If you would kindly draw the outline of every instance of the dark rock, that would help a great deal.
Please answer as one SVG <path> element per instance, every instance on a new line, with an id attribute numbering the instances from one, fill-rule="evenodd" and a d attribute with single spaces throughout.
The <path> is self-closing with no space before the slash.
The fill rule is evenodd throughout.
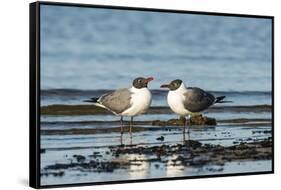
<path id="1" fill-rule="evenodd" d="M 182 156 L 178 156 L 175 160 L 172 161 L 179 161 L 184 162 L 185 160 L 186 159 Z"/>
<path id="2" fill-rule="evenodd" d="M 194 149 L 199 148 L 202 146 L 202 145 L 203 144 L 198 141 L 191 140 L 187 140 L 183 143 L 185 143 L 185 145 Z"/>
<path id="3" fill-rule="evenodd" d="M 89 155 L 89 157 L 94 158 L 98 158 L 102 157 L 101 153 L 99 152 L 93 152 L 93 154 L 91 155 Z"/>
<path id="4" fill-rule="evenodd" d="M 71 163 L 67 164 L 59 163 L 55 163 L 57 164 L 47 166 L 43 169 L 50 170 L 48 169 L 53 170 L 57 170 L 66 169 L 73 168 L 79 166 L 79 164 L 77 163 Z"/>
<path id="5" fill-rule="evenodd" d="M 201 115 L 197 115 L 192 117 L 191 118 L 188 123 L 190 125 L 215 125 L 217 124 L 216 119 L 207 117 L 205 115 L 205 117 Z"/>
<path id="6" fill-rule="evenodd" d="M 213 172 L 219 172 L 223 171 L 223 168 L 222 167 L 217 169 L 215 168 L 207 168 L 208 171 Z"/>
<path id="7" fill-rule="evenodd" d="M 171 119 L 167 121 L 166 124 L 169 125 L 183 126 L 184 125 L 184 121 L 180 119 Z"/>
<path id="8" fill-rule="evenodd" d="M 157 138 L 155 139 L 159 141 L 164 141 L 164 136 L 161 136 Z"/>
<path id="9" fill-rule="evenodd" d="M 182 126 L 186 123 L 188 125 L 215 125 L 217 124 L 216 119 L 207 117 L 205 116 L 199 115 L 195 115 L 197 116 L 192 116 L 191 119 L 186 121 L 186 118 L 182 117 L 181 117 L 178 119 L 170 119 L 166 121 L 156 120 L 152 121 L 152 125 L 161 126 L 165 126 L 169 125 L 174 126 Z"/>
<path id="10" fill-rule="evenodd" d="M 53 174 L 55 177 L 58 176 L 60 177 L 64 175 L 64 171 L 61 171 Z"/>
<path id="11" fill-rule="evenodd" d="M 240 142 L 240 143 L 236 148 L 237 150 L 241 150 L 249 148 L 248 147 L 244 142 Z"/>
<path id="12" fill-rule="evenodd" d="M 272 132 L 272 130 L 264 130 L 262 131 L 252 131 L 252 134 L 257 134 L 255 133 L 261 134 L 262 133 L 267 134 L 271 134 Z"/>
<path id="13" fill-rule="evenodd" d="M 265 148 L 268 147 L 272 147 L 272 143 L 271 138 L 270 140 L 264 141 L 263 141 L 259 143 L 261 147 Z"/>
<path id="14" fill-rule="evenodd" d="M 164 121 L 158 120 L 154 120 L 153 122 L 152 120 L 152 125 L 155 126 L 165 126 L 167 123 Z"/>
<path id="15" fill-rule="evenodd" d="M 82 155 L 73 155 L 74 158 L 76 158 L 77 162 L 84 162 L 86 159 L 86 157 Z"/>
<path id="16" fill-rule="evenodd" d="M 64 171 L 61 171 L 57 172 L 43 172 L 39 175 L 48 177 L 49 175 L 53 175 L 55 177 L 60 177 L 64 175 L 66 173 Z"/>

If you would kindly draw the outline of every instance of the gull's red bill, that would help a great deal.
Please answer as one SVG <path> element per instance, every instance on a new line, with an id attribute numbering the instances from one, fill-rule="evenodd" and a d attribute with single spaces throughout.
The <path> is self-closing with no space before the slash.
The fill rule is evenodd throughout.
<path id="1" fill-rule="evenodd" d="M 146 81 L 147 83 L 155 79 L 153 77 L 149 77 L 145 79 L 147 80 Z"/>

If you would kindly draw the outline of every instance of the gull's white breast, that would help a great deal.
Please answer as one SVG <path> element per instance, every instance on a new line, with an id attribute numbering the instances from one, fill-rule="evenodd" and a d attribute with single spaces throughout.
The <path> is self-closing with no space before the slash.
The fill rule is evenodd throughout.
<path id="1" fill-rule="evenodd" d="M 143 88 L 139 89 L 133 87 L 129 90 L 132 92 L 131 99 L 131 107 L 123 112 L 122 113 L 121 115 L 128 116 L 134 116 L 139 115 L 145 113 L 150 106 L 151 104 L 152 98 L 151 93 L 147 88 Z"/>
<path id="2" fill-rule="evenodd" d="M 186 93 L 186 89 L 183 84 L 176 90 L 172 91 L 170 90 L 167 97 L 167 101 L 169 106 L 172 110 L 173 111 L 177 114 L 182 116 L 186 116 L 187 115 L 191 113 L 186 109 L 185 110 L 184 103 L 185 98 L 184 95 L 185 91 Z"/>

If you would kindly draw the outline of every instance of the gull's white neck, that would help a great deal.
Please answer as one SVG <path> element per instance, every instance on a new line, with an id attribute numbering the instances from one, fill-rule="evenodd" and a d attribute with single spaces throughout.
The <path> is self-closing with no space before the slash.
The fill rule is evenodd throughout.
<path id="1" fill-rule="evenodd" d="M 133 93 L 139 93 L 137 94 L 141 93 L 145 93 L 150 92 L 148 88 L 142 88 L 138 89 L 140 88 L 135 88 L 133 85 L 129 90 Z"/>
<path id="2" fill-rule="evenodd" d="M 185 116 L 189 114 L 190 112 L 187 110 L 185 108 L 183 103 L 185 98 L 184 95 L 184 94 L 187 90 L 184 84 L 182 83 L 178 89 L 174 90 L 170 90 L 167 97 L 168 104 L 173 111 L 177 114 L 183 116 Z"/>
<path id="3" fill-rule="evenodd" d="M 182 93 L 183 93 L 187 91 L 187 89 L 184 83 L 181 83 L 180 87 L 177 89 L 169 92 Z"/>

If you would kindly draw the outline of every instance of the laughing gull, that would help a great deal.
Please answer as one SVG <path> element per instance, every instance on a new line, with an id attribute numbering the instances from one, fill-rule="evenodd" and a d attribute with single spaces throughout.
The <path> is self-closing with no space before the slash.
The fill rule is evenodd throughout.
<path id="1" fill-rule="evenodd" d="M 141 114 L 145 113 L 150 106 L 151 105 L 152 97 L 151 93 L 147 87 L 148 83 L 153 80 L 153 77 L 144 78 L 139 76 L 138 78 L 134 79 L 131 88 L 127 88 L 119 89 L 115 91 L 105 94 L 98 98 L 91 98 L 91 100 L 87 100 L 83 102 L 90 102 L 97 106 L 104 108 L 116 115 L 121 116 L 120 123 L 121 121 L 121 134 L 123 131 L 123 116 L 127 116 L 131 117 L 130 124 L 130 134 L 132 133 L 133 117 Z"/>
<path id="2" fill-rule="evenodd" d="M 171 109 L 177 114 L 183 117 L 187 116 L 191 116 L 199 113 L 205 110 L 211 106 L 217 103 L 223 103 L 227 101 L 222 101 L 225 97 L 226 96 L 215 97 L 211 94 L 199 88 L 195 87 L 188 87 L 187 89 L 181 79 L 177 79 L 172 81 L 168 84 L 165 84 L 161 85 L 161 88 L 169 88 L 169 92 L 167 98 L 168 104 Z M 185 132 L 186 121 L 184 124 L 184 134 Z M 189 134 L 189 129 L 188 132 Z"/>

